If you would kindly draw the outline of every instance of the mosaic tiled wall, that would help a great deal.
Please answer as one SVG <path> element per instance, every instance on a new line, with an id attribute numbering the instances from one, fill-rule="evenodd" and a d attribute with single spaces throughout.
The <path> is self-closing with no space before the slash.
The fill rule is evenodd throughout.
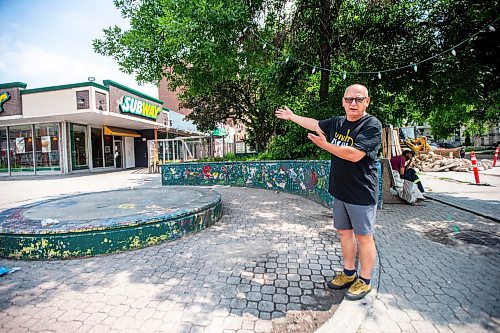
<path id="1" fill-rule="evenodd" d="M 193 163 L 167 164 L 162 166 L 162 185 L 226 185 L 277 190 L 299 195 L 320 203 L 329 207 L 333 207 L 333 198 L 328 192 L 330 161 L 256 161 L 252 162 L 215 162 Z M 381 172 L 380 163 L 377 163 L 379 174 L 379 208 L 381 204 Z"/>

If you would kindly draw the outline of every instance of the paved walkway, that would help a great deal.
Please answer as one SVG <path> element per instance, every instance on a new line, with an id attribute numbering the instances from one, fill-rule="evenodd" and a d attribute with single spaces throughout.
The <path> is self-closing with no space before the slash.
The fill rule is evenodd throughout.
<path id="1" fill-rule="evenodd" d="M 419 332 L 426 333 L 441 332 L 498 332 L 500 328 L 500 291 L 497 287 L 500 280 L 500 250 L 498 241 L 495 248 L 463 244 L 459 241 L 453 241 L 456 235 L 455 226 L 463 232 L 468 229 L 476 229 L 499 235 L 500 227 L 497 223 L 437 202 L 428 201 L 421 206 L 387 205 L 379 215 L 377 231 L 377 247 L 380 260 L 380 285 L 376 299 L 367 319 L 359 332 Z"/>
<path id="2" fill-rule="evenodd" d="M 306 199 L 291 195 L 262 190 L 235 188 L 216 188 L 223 196 L 223 216 L 217 224 L 191 237 L 149 248 L 114 255 L 74 260 L 29 262 L 1 260 L 1 265 L 22 267 L 20 271 L 1 278 L 0 295 L 0 330 L 8 332 L 37 331 L 54 331 L 63 332 L 92 331 L 209 332 L 312 332 L 330 317 L 342 298 L 342 293 L 324 290 L 325 276 L 332 276 L 335 270 L 340 269 L 340 250 L 338 240 L 332 227 L 329 210 Z"/>
<path id="3" fill-rule="evenodd" d="M 378 293 L 372 293 L 373 302 L 341 302 L 343 293 L 324 289 L 325 278 L 341 268 L 338 239 L 331 225 L 331 212 L 318 204 L 296 196 L 264 190 L 219 187 L 224 205 L 224 215 L 216 225 L 188 238 L 140 250 L 107 256 L 61 261 L 40 261 L 36 262 L 0 260 L 0 266 L 20 266 L 21 270 L 0 278 L 0 331 L 10 332 L 37 331 L 75 332 L 79 331 L 214 332 L 312 332 L 325 322 L 334 322 L 348 305 L 369 311 L 362 326 L 349 327 L 354 332 L 498 332 L 500 328 L 500 261 L 498 244 L 488 247 L 461 243 L 455 230 L 475 229 L 498 234 L 500 230 L 498 223 L 435 201 L 426 201 L 421 206 L 387 205 L 379 212 L 376 239 L 380 262 Z M 160 177 L 123 172 L 114 174 L 46 180 L 41 184 L 29 180 L 17 181 L 0 181 L 0 187 L 11 190 L 25 186 L 29 189 L 29 201 L 44 197 L 45 185 L 58 186 L 67 193 L 82 190 L 84 184 L 95 182 L 104 187 L 157 186 Z M 17 205 L 15 200 L 0 203 L 0 209 Z"/>
<path id="4" fill-rule="evenodd" d="M 420 176 L 424 185 L 429 189 L 425 194 L 429 198 L 446 203 L 484 217 L 500 222 L 500 167 L 494 168 L 479 172 L 481 184 L 488 184 L 489 186 L 470 185 L 476 181 L 472 172 L 465 173 L 461 172 L 428 172 L 424 173 Z"/>

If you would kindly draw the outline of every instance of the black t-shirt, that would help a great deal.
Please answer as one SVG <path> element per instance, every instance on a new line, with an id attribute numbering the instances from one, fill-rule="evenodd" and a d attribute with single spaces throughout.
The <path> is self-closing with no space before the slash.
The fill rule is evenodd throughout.
<path id="1" fill-rule="evenodd" d="M 381 135 L 382 127 L 380 121 L 372 115 L 367 114 L 358 120 L 352 122 L 347 120 L 345 116 L 339 116 L 320 121 L 319 125 L 321 129 L 326 135 L 329 142 L 341 146 L 350 146 L 367 153 L 359 162 L 353 162 L 331 155 L 331 163 L 329 187 L 329 191 L 334 197 L 351 204 L 362 205 L 371 205 L 377 203 L 378 183 L 378 173 L 375 162 L 381 143 Z"/>

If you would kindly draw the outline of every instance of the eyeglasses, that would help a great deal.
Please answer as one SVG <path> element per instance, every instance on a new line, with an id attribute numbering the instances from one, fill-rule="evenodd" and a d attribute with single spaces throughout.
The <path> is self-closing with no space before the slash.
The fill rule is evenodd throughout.
<path id="1" fill-rule="evenodd" d="M 351 104 L 354 100 L 358 104 L 364 101 L 367 97 L 344 97 L 344 101 L 348 104 Z"/>

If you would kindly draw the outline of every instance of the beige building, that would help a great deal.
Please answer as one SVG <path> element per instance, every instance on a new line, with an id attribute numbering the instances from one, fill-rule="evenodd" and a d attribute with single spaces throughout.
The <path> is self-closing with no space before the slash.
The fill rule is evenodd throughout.
<path id="1" fill-rule="evenodd" d="M 49 173 L 64 174 L 79 172 L 94 172 L 102 170 L 130 168 L 147 166 L 147 141 L 155 138 L 159 132 L 166 132 L 168 124 L 168 110 L 163 108 L 163 101 L 137 91 L 110 80 L 105 80 L 102 85 L 93 81 L 32 89 L 26 89 L 27 84 L 19 82 L 0 84 L 0 175 L 33 174 Z"/>

